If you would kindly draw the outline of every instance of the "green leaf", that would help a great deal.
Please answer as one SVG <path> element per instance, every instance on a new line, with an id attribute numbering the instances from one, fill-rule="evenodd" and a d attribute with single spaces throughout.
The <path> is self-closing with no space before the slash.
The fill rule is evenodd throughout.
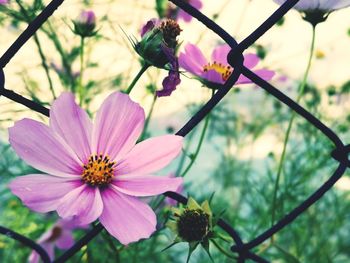
<path id="1" fill-rule="evenodd" d="M 198 209 L 202 210 L 201 206 L 191 197 L 190 196 L 187 203 L 187 207 L 191 210 L 195 210 Z"/>
<path id="2" fill-rule="evenodd" d="M 186 262 L 187 263 L 188 263 L 191 256 L 194 251 L 197 247 L 199 243 L 200 242 L 190 242 L 189 245 L 189 251 L 188 256 Z"/>
<path id="3" fill-rule="evenodd" d="M 180 242 L 175 241 L 160 251 L 163 252 L 168 249 L 175 245 L 176 244 Z"/>
<path id="4" fill-rule="evenodd" d="M 212 262 L 214 262 L 214 261 L 210 253 L 209 246 L 210 246 L 209 239 L 207 238 L 205 238 L 202 242 L 201 244 L 204 249 L 208 255 Z"/>

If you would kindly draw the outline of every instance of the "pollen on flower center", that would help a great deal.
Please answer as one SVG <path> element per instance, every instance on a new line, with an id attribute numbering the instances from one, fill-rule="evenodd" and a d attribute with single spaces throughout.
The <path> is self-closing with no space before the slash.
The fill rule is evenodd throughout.
<path id="1" fill-rule="evenodd" d="M 233 70 L 232 70 L 231 66 L 222 64 L 215 61 L 213 63 L 209 63 L 203 67 L 203 71 L 206 72 L 210 70 L 214 70 L 222 76 L 223 81 L 225 81 L 229 78 L 232 73 Z"/>
<path id="2" fill-rule="evenodd" d="M 115 162 L 111 162 L 108 156 L 106 155 L 101 154 L 99 155 L 93 155 L 89 158 L 88 163 L 83 166 L 84 169 L 82 175 L 82 180 L 86 183 L 92 186 L 103 186 L 107 185 L 111 182 L 113 178 L 113 174 L 114 170 L 113 167 L 115 164 Z"/>

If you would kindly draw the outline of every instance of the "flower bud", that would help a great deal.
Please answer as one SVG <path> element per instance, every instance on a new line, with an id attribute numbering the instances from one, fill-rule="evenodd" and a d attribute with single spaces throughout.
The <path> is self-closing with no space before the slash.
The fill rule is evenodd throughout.
<path id="1" fill-rule="evenodd" d="M 177 235 L 173 243 L 169 246 L 166 249 L 179 242 L 187 242 L 189 246 L 189 253 L 187 258 L 187 262 L 198 245 L 200 245 L 203 247 L 210 257 L 209 246 L 209 241 L 215 237 L 215 233 L 213 229 L 216 220 L 213 216 L 208 201 L 203 202 L 200 206 L 193 198 L 189 197 L 186 207 L 172 208 L 173 216 L 167 223 L 167 227 L 173 231 Z"/>
<path id="2" fill-rule="evenodd" d="M 172 49 L 174 54 L 178 45 L 177 36 L 180 34 L 181 30 L 179 26 L 176 21 L 169 19 L 161 22 L 157 20 L 153 19 L 153 20 L 148 21 L 141 31 L 141 36 L 142 38 L 140 42 L 134 44 L 134 48 L 137 53 L 143 58 L 145 62 L 151 65 L 155 66 L 159 68 L 164 68 L 164 66 L 170 62 L 167 55 L 164 51 L 164 47 Z"/>
<path id="3" fill-rule="evenodd" d="M 82 37 L 90 37 L 96 35 L 97 31 L 95 31 L 96 23 L 96 17 L 94 12 L 90 10 L 86 11 L 82 11 L 78 18 L 77 19 L 73 21 L 74 27 L 74 33 Z"/>
<path id="4" fill-rule="evenodd" d="M 212 230 L 212 213 L 210 209 L 208 201 L 206 201 L 200 206 L 193 198 L 189 198 L 188 205 L 184 208 L 173 208 L 172 210 L 175 220 L 168 223 L 168 227 L 177 234 L 177 239 L 187 242 L 201 242 L 207 238 L 209 234 Z"/>
<path id="5" fill-rule="evenodd" d="M 209 231 L 209 215 L 203 211 L 199 209 L 191 210 L 186 208 L 183 213 L 179 218 L 177 222 L 178 232 L 179 237 L 188 242 L 198 241 L 202 241 L 207 235 Z"/>

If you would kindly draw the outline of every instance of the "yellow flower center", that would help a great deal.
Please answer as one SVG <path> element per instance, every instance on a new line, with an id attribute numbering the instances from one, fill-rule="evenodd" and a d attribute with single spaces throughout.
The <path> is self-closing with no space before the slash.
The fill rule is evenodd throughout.
<path id="1" fill-rule="evenodd" d="M 114 175 L 114 171 L 113 167 L 115 164 L 115 162 L 111 162 L 108 156 L 106 155 L 101 154 L 99 155 L 92 155 L 89 159 L 88 163 L 83 166 L 84 169 L 82 175 L 82 180 L 86 183 L 92 186 L 101 186 L 108 185 L 112 180 Z"/>
<path id="2" fill-rule="evenodd" d="M 231 66 L 222 64 L 215 61 L 213 63 L 209 63 L 203 67 L 203 71 L 206 72 L 210 70 L 214 70 L 222 76 L 222 80 L 225 81 L 229 78 L 232 73 L 233 70 L 232 70 Z"/>

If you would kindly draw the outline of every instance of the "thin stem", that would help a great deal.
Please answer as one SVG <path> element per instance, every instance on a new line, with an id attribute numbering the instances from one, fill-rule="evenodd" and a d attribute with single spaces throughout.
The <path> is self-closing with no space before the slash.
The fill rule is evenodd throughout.
<path id="1" fill-rule="evenodd" d="M 148 125 L 149 127 L 150 119 L 151 119 L 154 108 L 157 98 L 157 96 L 155 92 L 153 99 L 150 110 L 147 117 L 145 122 L 144 129 L 141 136 L 141 140 L 144 140 L 146 135 L 147 135 Z"/>
<path id="2" fill-rule="evenodd" d="M 112 239 L 108 233 L 104 232 L 102 234 L 104 239 L 106 240 L 110 248 L 115 255 L 115 262 L 118 263 L 120 262 L 120 259 L 119 250 L 115 245 Z"/>
<path id="3" fill-rule="evenodd" d="M 44 69 L 45 73 L 46 74 L 49 85 L 50 90 L 52 95 L 54 99 L 56 99 L 56 95 L 54 90 L 52 80 L 50 74 L 49 69 L 46 58 L 42 49 L 41 44 L 37 35 L 38 34 L 34 34 L 34 40 L 37 46 L 39 52 L 40 58 L 41 56 L 42 65 Z"/>
<path id="4" fill-rule="evenodd" d="M 80 105 L 81 107 L 83 103 L 84 90 L 83 83 L 84 63 L 84 54 L 85 38 L 83 37 L 81 37 L 80 46 L 80 69 L 79 80 L 78 89 Z"/>
<path id="5" fill-rule="evenodd" d="M 50 22 L 51 21 L 47 21 L 47 26 L 48 24 L 49 29 L 45 29 L 45 27 L 41 27 L 41 30 L 52 40 L 55 47 L 60 56 L 62 63 L 62 65 L 68 78 L 69 78 L 70 83 L 69 84 L 71 85 L 70 88 L 73 93 L 75 93 L 75 81 L 72 75 L 72 72 L 70 63 L 68 60 L 67 55 L 63 48 L 59 39 L 53 27 Z"/>
<path id="6" fill-rule="evenodd" d="M 49 71 L 49 67 L 48 67 L 46 58 L 42 49 L 42 47 L 38 37 L 37 33 L 34 33 L 33 37 L 34 39 L 35 44 L 36 43 L 40 57 L 41 58 L 42 66 L 44 69 L 47 79 L 48 79 L 49 87 L 54 99 L 56 99 L 55 91 L 54 90 L 52 80 Z M 24 16 L 25 20 L 28 24 L 30 24 L 31 20 L 26 10 L 19 0 L 16 0 L 16 3 L 19 5 L 21 14 Z"/>
<path id="7" fill-rule="evenodd" d="M 128 88 L 125 92 L 126 94 L 130 94 L 130 93 L 134 87 L 137 82 L 143 74 L 150 66 L 148 63 L 145 63 L 140 70 L 131 83 Z"/>
<path id="8" fill-rule="evenodd" d="M 54 12 L 62 3 L 65 0 L 52 0 L 42 11 L 28 26 L 0 58 L 0 68 L 4 68 L 6 65 L 13 57 L 19 50 L 28 40 L 42 25 Z"/>
<path id="9" fill-rule="evenodd" d="M 219 251 L 229 258 L 234 259 L 236 260 L 237 258 L 235 256 L 230 254 L 231 253 L 227 251 L 223 248 L 213 239 L 210 240 Z"/>
<path id="10" fill-rule="evenodd" d="M 193 132 L 189 134 L 187 141 L 187 143 L 184 149 L 182 149 L 182 154 L 180 159 L 179 164 L 176 170 L 175 174 L 177 175 L 181 172 L 185 162 L 186 157 L 188 157 L 187 152 L 189 151 L 190 147 L 191 146 L 193 141 L 192 139 L 195 134 L 195 132 Z"/>
<path id="11" fill-rule="evenodd" d="M 281 177 L 285 158 L 286 154 L 287 146 L 289 141 L 291 130 L 297 113 L 293 112 L 289 122 L 283 146 L 283 150 L 282 153 L 277 172 L 273 195 L 272 207 L 271 226 L 274 224 L 276 215 L 277 196 L 278 192 L 279 184 Z M 299 103 L 304 93 L 306 85 L 307 85 L 307 79 L 311 68 L 314 51 L 315 45 L 315 37 L 316 29 L 313 25 L 312 30 L 312 39 L 310 49 L 310 53 L 307 66 L 304 75 L 303 80 L 299 88 L 299 93 L 296 102 Z M 273 244 L 274 238 L 273 240 L 273 236 L 271 236 L 271 241 Z"/>
<path id="12" fill-rule="evenodd" d="M 205 121 L 200 137 L 196 150 L 192 157 L 190 162 L 183 173 L 182 172 L 181 177 L 184 177 L 188 172 L 190 170 L 194 163 L 197 158 L 203 143 L 208 126 L 210 118 L 210 114 L 209 113 L 206 117 Z"/>

